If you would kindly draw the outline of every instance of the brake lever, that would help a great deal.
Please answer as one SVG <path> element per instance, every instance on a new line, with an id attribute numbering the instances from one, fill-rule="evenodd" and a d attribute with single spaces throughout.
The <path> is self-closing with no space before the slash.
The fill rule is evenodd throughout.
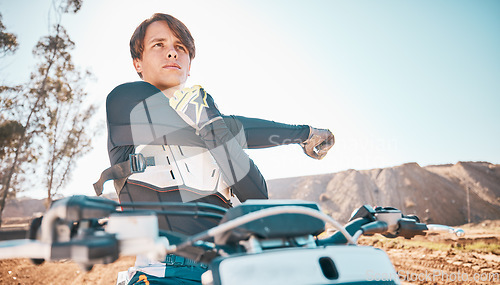
<path id="1" fill-rule="evenodd" d="M 455 228 L 444 225 L 434 224 L 428 224 L 427 227 L 429 231 L 438 232 L 446 232 L 455 234 L 457 237 L 461 237 L 465 235 L 465 231 L 463 229 L 459 228 Z"/>

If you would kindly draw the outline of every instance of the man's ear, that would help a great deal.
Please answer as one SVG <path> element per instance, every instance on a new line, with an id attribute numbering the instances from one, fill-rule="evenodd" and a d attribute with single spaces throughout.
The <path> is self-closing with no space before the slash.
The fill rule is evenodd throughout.
<path id="1" fill-rule="evenodd" d="M 134 60 L 133 58 L 133 64 L 135 69 L 137 73 L 142 73 L 142 61 L 139 59 L 135 58 Z"/>

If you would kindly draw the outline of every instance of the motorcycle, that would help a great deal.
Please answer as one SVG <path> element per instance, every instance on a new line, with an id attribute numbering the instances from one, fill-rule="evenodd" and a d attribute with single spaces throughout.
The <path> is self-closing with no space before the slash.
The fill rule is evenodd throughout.
<path id="1" fill-rule="evenodd" d="M 348 223 L 344 226 L 322 212 L 316 203 L 297 200 L 249 200 L 233 208 L 228 209 L 205 203 L 181 203 L 167 202 L 119 203 L 105 198 L 76 195 L 55 201 L 43 217 L 36 218 L 31 223 L 27 239 L 0 241 L 0 259 L 30 258 L 37 264 L 47 261 L 72 260 L 88 271 L 93 265 L 112 263 L 121 256 L 141 255 L 151 259 L 164 260 L 167 255 L 174 254 L 206 265 L 208 269 L 202 276 L 202 285 L 252 284 L 401 284 L 395 269 L 386 253 L 382 249 L 357 244 L 359 236 L 379 233 L 391 239 L 400 236 L 408 239 L 432 231 L 448 231 L 462 237 L 465 231 L 447 226 L 421 223 L 415 215 L 405 215 L 397 208 L 365 205 L 354 211 Z M 217 226 L 191 236 L 159 229 L 157 215 L 177 215 L 212 218 L 219 221 Z M 324 238 L 326 224 L 333 226 L 336 232 Z M 127 274 L 120 274 L 116 284 L 127 284 Z M 159 206 L 167 210 L 157 210 Z"/>

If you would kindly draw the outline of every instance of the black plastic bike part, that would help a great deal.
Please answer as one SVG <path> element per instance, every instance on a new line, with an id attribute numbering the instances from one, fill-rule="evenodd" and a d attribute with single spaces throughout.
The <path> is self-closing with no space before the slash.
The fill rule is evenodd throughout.
<path id="1" fill-rule="evenodd" d="M 112 200 L 107 199 L 98 197 L 90 197 L 82 195 L 77 195 L 61 199 L 56 201 L 52 204 L 51 208 L 60 207 L 66 207 L 66 220 L 71 221 L 76 221 L 90 219 L 97 219 L 109 216 L 109 214 L 115 212 L 117 207 L 118 203 Z"/>
<path id="2" fill-rule="evenodd" d="M 31 220 L 26 238 L 32 240 L 36 240 L 38 237 L 38 232 L 40 228 L 42 222 L 43 216 L 41 216 L 35 218 Z M 36 265 L 41 265 L 45 260 L 43 259 L 33 258 L 32 257 L 31 262 Z"/>
<path id="3" fill-rule="evenodd" d="M 360 228 L 363 232 L 365 234 L 369 234 L 367 235 L 378 233 L 382 233 L 386 231 L 387 231 L 388 228 L 387 223 L 386 223 L 382 221 L 375 221 L 364 225 Z"/>
<path id="4" fill-rule="evenodd" d="M 193 208 L 201 210 L 205 210 L 209 211 L 210 210 L 218 212 L 225 214 L 227 211 L 227 209 L 222 207 L 206 203 L 198 202 L 185 203 L 179 202 L 129 202 L 125 203 L 121 203 L 116 206 L 127 208 L 139 208 L 158 207 L 181 208 L 185 209 L 188 208 Z"/>
<path id="5" fill-rule="evenodd" d="M 221 207 L 214 205 L 206 203 L 196 202 L 191 203 L 173 202 L 129 202 L 119 204 L 119 206 L 126 209 L 129 208 L 143 208 L 153 212 L 158 215 L 185 216 L 201 217 L 208 218 L 212 218 L 218 220 L 222 219 L 227 210 L 226 208 Z M 151 209 L 157 207 L 168 207 L 170 210 L 165 210 Z M 138 210 L 125 210 L 122 212 L 133 213 Z"/>
<path id="6" fill-rule="evenodd" d="M 360 218 L 366 218 L 372 221 L 375 221 L 375 216 L 374 216 L 376 212 L 371 205 L 364 205 L 361 207 L 352 214 L 350 219 L 348 220 L 351 221 Z"/>
<path id="7" fill-rule="evenodd" d="M 215 236 L 214 240 L 216 244 L 236 243 L 242 240 L 247 240 L 252 234 L 263 239 L 293 237 L 311 235 L 316 235 L 324 231 L 325 227 L 325 222 L 317 218 L 301 214 L 280 214 L 259 219 L 242 225 L 222 234 Z M 319 207 L 316 203 L 296 200 L 283 201 L 263 200 L 253 200 L 245 203 L 237 207 L 228 209 L 227 213 L 221 221 L 221 224 L 243 216 L 250 213 L 268 208 L 282 206 L 299 206 L 313 209 L 319 211 Z"/>
<path id="8" fill-rule="evenodd" d="M 412 238 L 416 235 L 425 235 L 425 231 L 428 230 L 427 225 L 422 223 L 420 223 L 413 219 L 403 218 L 404 219 L 400 219 L 399 223 L 398 236 L 402 236 L 406 239 L 408 239 Z"/>
<path id="9" fill-rule="evenodd" d="M 26 237 L 27 233 L 28 230 L 24 228 L 13 229 L 5 228 L 0 228 L 0 241 L 12 240 L 17 239 L 23 239 Z"/>
<path id="10" fill-rule="evenodd" d="M 280 231 L 284 231 L 285 235 L 275 236 L 259 237 L 265 239 L 270 237 L 277 238 L 282 238 L 311 235 L 315 232 L 318 234 L 324 230 L 325 223 L 321 219 L 305 214 L 292 214 L 286 213 L 286 209 L 276 209 L 278 213 L 266 216 L 259 212 L 279 206 L 288 206 L 291 208 L 301 207 L 318 210 L 317 204 L 308 202 L 294 200 L 290 201 L 252 200 L 232 209 L 243 208 L 244 210 L 237 211 L 236 215 L 232 215 L 231 219 L 225 220 L 227 216 L 221 221 L 219 226 L 207 230 L 189 237 L 182 243 L 176 246 L 178 251 L 191 246 L 195 243 L 213 238 L 216 245 L 221 245 L 228 244 L 235 248 L 239 245 L 238 240 L 234 241 L 227 241 L 226 234 L 238 233 L 238 229 L 246 230 L 248 235 L 245 239 L 247 239 L 252 235 L 257 236 L 256 232 L 248 232 L 248 225 L 257 222 L 257 226 L 249 229 L 263 230 L 268 233 L 271 232 L 275 234 Z M 286 231 L 285 227 L 297 220 L 293 217 L 301 219 L 306 217 L 309 224 L 305 223 L 294 224 L 293 227 L 304 226 L 309 227 L 307 231 L 300 229 L 306 233 L 296 234 L 299 232 L 291 230 L 293 235 L 289 233 L 290 226 Z M 232 222 L 233 220 L 237 223 L 230 228 L 223 224 Z M 272 231 L 267 225 L 273 225 L 277 228 Z M 250 215 L 256 219 L 249 220 L 245 215 Z M 273 217 L 281 217 L 277 219 L 268 219 Z M 282 221 L 287 221 L 283 226 Z M 264 228 L 260 227 L 262 223 L 263 222 Z M 242 237 L 239 232 L 237 237 Z M 284 211 L 285 214 L 277 214 Z M 280 226 L 284 228 L 277 230 Z M 218 236 L 222 239 L 217 240 Z M 302 206 L 297 206 L 298 203 Z"/>
<path id="11" fill-rule="evenodd" d="M 346 244 L 347 240 L 341 232 L 338 231 L 334 233 L 334 234 L 327 238 L 323 239 L 318 239 L 316 242 L 318 246 L 336 245 L 341 244 Z M 349 222 L 345 227 L 346 230 L 351 236 L 355 234 L 362 226 L 371 222 L 373 221 L 369 218 L 364 217 L 362 218 L 356 218 L 356 219 Z"/>
<path id="12" fill-rule="evenodd" d="M 339 274 L 334 262 L 333 261 L 330 257 L 320 257 L 319 260 L 320 267 L 324 276 L 328 279 L 331 280 L 335 280 L 339 278 Z"/>
<path id="13" fill-rule="evenodd" d="M 215 213 L 204 212 L 198 211 L 174 211 L 154 210 L 149 210 L 147 211 L 153 212 L 157 215 L 178 216 L 190 216 L 197 217 L 212 218 L 218 220 L 222 219 L 223 215 Z M 121 212 L 125 213 L 136 213 L 136 211 L 134 210 L 126 210 Z"/>

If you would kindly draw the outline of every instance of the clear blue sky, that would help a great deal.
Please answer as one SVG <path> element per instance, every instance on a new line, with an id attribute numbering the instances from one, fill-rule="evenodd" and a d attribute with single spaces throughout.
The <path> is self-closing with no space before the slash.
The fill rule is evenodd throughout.
<path id="1" fill-rule="evenodd" d="M 85 0 L 81 11 L 75 15 L 65 15 L 62 22 L 75 42 L 74 60 L 79 66 L 93 71 L 96 81 L 89 84 L 87 89 L 94 101 L 104 104 L 105 97 L 113 87 L 124 82 L 139 80 L 133 69 L 128 49 L 128 42 L 133 31 L 140 22 L 155 12 L 172 14 L 189 26 L 197 45 L 197 56 L 193 62 L 189 84 L 201 84 L 212 95 L 223 112 L 332 129 L 336 137 L 337 144 L 323 161 L 315 161 L 305 156 L 297 145 L 248 152 L 267 179 L 342 171 L 348 169 L 370 169 L 417 161 L 421 166 L 479 160 L 500 164 L 500 1 L 471 0 L 371 1 L 110 1 Z M 14 1 L 0 0 L 0 10 L 8 30 L 18 35 L 21 47 L 16 55 L 2 60 L 0 70 L 1 83 L 16 83 L 27 79 L 35 63 L 31 51 L 37 40 L 48 31 L 47 17 L 51 1 Z M 94 140 L 94 151 L 79 161 L 71 183 L 63 194 L 94 194 L 91 185 L 109 164 L 106 151 L 106 137 L 105 133 Z M 102 107 L 97 118 L 104 129 L 105 111 Z M 110 182 L 105 191 L 113 191 Z"/>

